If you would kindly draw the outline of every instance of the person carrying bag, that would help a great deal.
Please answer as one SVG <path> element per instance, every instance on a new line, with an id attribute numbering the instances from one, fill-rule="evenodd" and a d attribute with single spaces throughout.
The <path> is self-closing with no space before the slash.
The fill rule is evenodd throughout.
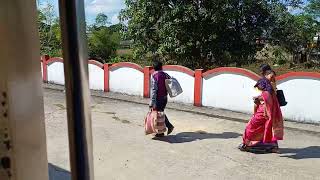
<path id="1" fill-rule="evenodd" d="M 164 117 L 164 120 L 166 128 L 168 128 L 167 132 L 168 136 L 174 129 L 174 127 L 170 122 L 164 112 L 165 108 L 167 104 L 168 100 L 167 95 L 168 97 L 168 92 L 166 86 L 166 80 L 171 79 L 171 77 L 166 73 L 162 71 L 162 63 L 157 59 L 155 59 L 153 65 L 154 71 L 155 71 L 152 75 L 152 83 L 151 94 L 150 109 L 152 110 L 151 114 L 157 112 L 157 118 L 163 119 L 161 118 Z M 165 130 L 163 133 L 161 129 L 160 131 L 156 132 L 156 137 L 163 137 Z M 157 120 L 157 122 L 161 122 L 163 120 Z M 144 126 L 147 127 L 147 125 Z M 145 121 L 148 122 L 150 121 Z"/>

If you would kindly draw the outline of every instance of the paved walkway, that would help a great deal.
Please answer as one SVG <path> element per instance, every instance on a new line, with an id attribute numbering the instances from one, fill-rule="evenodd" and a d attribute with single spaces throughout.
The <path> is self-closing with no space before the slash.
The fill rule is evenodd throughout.
<path id="1" fill-rule="evenodd" d="M 245 123 L 207 115 L 178 110 L 178 107 L 167 110 L 167 115 L 176 128 L 172 135 L 160 140 L 155 139 L 151 136 L 145 136 L 143 130 L 143 120 L 148 107 L 142 103 L 133 103 L 97 97 L 92 97 L 92 114 L 94 150 L 95 180 L 160 180 L 164 179 L 179 180 L 200 180 L 233 179 L 237 180 L 246 179 L 277 179 L 281 180 L 306 179 L 320 179 L 320 133 L 314 132 L 319 126 L 291 123 L 286 131 L 285 141 L 280 142 L 281 154 L 255 154 L 240 152 L 236 147 L 241 141 L 241 135 L 245 127 Z M 66 113 L 64 93 L 58 91 L 45 89 L 45 102 L 46 124 L 50 180 L 70 180 L 69 167 Z M 300 126 L 304 127 L 302 132 Z"/>

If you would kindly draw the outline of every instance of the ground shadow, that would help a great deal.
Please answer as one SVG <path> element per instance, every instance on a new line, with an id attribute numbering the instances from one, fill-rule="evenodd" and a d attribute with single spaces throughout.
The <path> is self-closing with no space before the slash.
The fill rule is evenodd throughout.
<path id="1" fill-rule="evenodd" d="M 185 143 L 194 141 L 198 140 L 209 139 L 225 139 L 236 138 L 242 135 L 242 134 L 231 132 L 224 132 L 220 134 L 210 133 L 208 133 L 203 131 L 200 131 L 196 132 L 185 132 L 179 133 L 175 135 L 171 135 L 159 138 L 155 137 L 152 139 L 155 140 L 171 143 Z"/>
<path id="2" fill-rule="evenodd" d="M 305 159 L 320 158 L 320 146 L 309 146 L 311 147 L 301 148 L 280 148 L 280 153 L 283 155 L 280 157 L 285 157 L 294 159 L 298 160 L 301 159 Z"/>
<path id="3" fill-rule="evenodd" d="M 71 180 L 71 176 L 70 172 L 66 170 L 56 166 L 50 163 L 48 164 L 49 174 L 49 180 Z"/>

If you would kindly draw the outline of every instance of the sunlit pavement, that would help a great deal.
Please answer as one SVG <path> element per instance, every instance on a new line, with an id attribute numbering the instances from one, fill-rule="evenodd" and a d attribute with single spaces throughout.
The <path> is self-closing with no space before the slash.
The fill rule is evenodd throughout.
<path id="1" fill-rule="evenodd" d="M 281 154 L 253 154 L 239 151 L 237 147 L 241 141 L 241 137 L 246 123 L 225 120 L 192 113 L 173 110 L 167 110 L 167 115 L 175 126 L 175 130 L 170 136 L 160 139 L 153 139 L 153 135 L 145 136 L 143 126 L 144 117 L 148 110 L 147 105 L 107 99 L 106 98 L 92 97 L 92 119 L 93 131 L 95 180 L 170 180 L 180 180 L 249 179 L 291 179 L 320 179 L 320 135 L 316 133 L 306 133 L 299 131 L 286 130 L 284 141 L 280 142 Z M 46 126 L 50 180 L 70 180 L 69 170 L 67 127 L 65 97 L 63 92 L 45 89 L 45 100 Z"/>

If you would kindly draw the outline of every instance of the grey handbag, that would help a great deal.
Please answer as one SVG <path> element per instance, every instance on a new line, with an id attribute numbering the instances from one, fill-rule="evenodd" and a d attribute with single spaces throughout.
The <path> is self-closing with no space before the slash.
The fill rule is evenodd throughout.
<path id="1" fill-rule="evenodd" d="M 181 94 L 183 91 L 180 84 L 179 84 L 178 80 L 173 77 L 169 78 L 171 79 L 166 79 L 165 82 L 166 88 L 168 93 L 171 98 L 175 97 Z"/>

